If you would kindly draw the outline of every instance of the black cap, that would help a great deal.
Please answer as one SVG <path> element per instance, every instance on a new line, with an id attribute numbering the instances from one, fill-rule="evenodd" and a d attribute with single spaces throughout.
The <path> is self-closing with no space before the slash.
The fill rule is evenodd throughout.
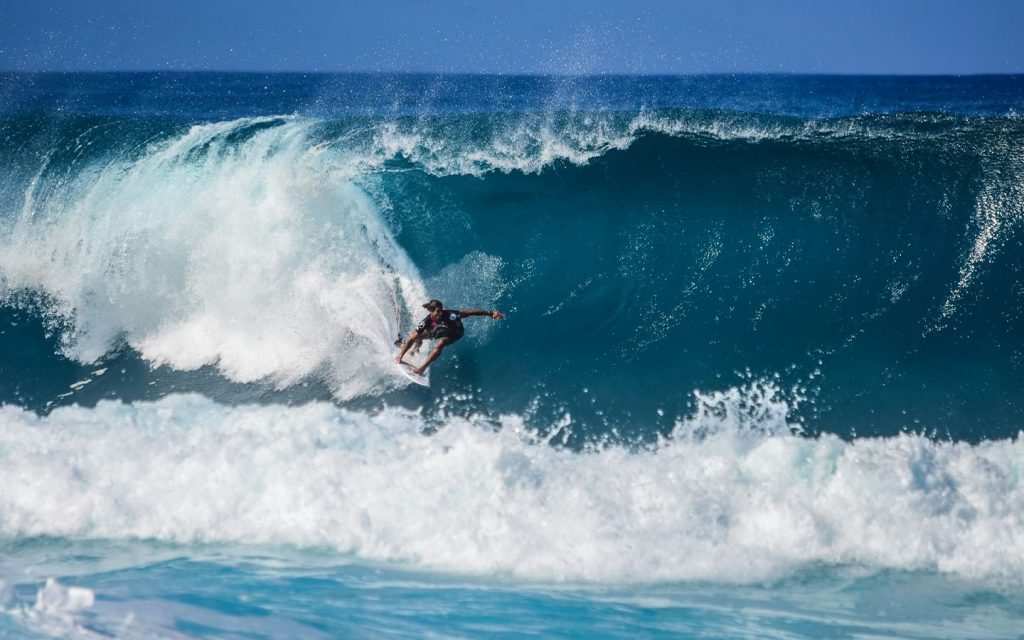
<path id="1" fill-rule="evenodd" d="M 436 299 L 432 299 L 427 303 L 421 306 L 429 311 L 433 311 L 443 309 L 443 305 L 442 302 Z"/>

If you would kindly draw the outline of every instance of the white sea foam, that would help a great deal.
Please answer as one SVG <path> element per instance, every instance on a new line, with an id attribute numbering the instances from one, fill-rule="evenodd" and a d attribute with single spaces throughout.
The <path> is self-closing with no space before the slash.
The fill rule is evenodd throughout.
<path id="1" fill-rule="evenodd" d="M 63 615 L 76 614 L 92 606 L 95 601 L 94 593 L 90 589 L 79 587 L 67 587 L 61 584 L 55 579 L 49 577 L 44 587 L 37 592 L 34 610 L 44 613 Z"/>
<path id="2" fill-rule="evenodd" d="M 346 165 L 355 172 L 377 170 L 390 158 L 403 157 L 428 173 L 439 176 L 460 175 L 481 176 L 490 172 L 537 174 L 557 164 L 586 165 L 611 151 L 627 149 L 643 136 L 653 133 L 676 137 L 693 137 L 706 140 L 759 142 L 768 141 L 872 140 L 933 139 L 949 134 L 945 127 L 933 132 L 909 130 L 923 119 L 953 125 L 952 119 L 944 116 L 929 117 L 921 114 L 897 116 L 887 120 L 883 117 L 806 120 L 746 113 L 672 110 L 642 110 L 636 113 L 608 112 L 581 113 L 573 111 L 526 114 L 504 121 L 482 121 L 475 128 L 470 121 L 457 125 L 442 120 L 414 119 L 388 121 L 371 127 L 369 140 L 361 141 L 347 157 Z"/>
<path id="3" fill-rule="evenodd" d="M 640 581 L 706 580 L 747 582 L 776 578 L 815 563 L 935 571 L 988 580 L 1018 582 L 1024 579 L 1024 442 L 938 443 L 916 435 L 846 441 L 829 435 L 813 438 L 794 435 L 785 420 L 787 405 L 767 386 L 697 396 L 702 408 L 656 448 L 636 451 L 614 445 L 577 453 L 540 443 L 515 415 L 502 416 L 498 430 L 490 422 L 452 418 L 433 436 L 420 435 L 425 421 L 415 413 L 393 409 L 371 416 L 326 405 L 227 407 L 197 396 L 172 396 L 155 403 L 129 405 L 105 402 L 94 408 L 61 408 L 44 418 L 11 406 L 0 409 L 0 535 L 137 538 L 182 542 L 264 543 L 329 548 L 367 560 L 399 563 L 427 569 L 545 580 Z"/>
<path id="4" fill-rule="evenodd" d="M 154 364 L 188 370 L 213 364 L 229 379 L 245 382 L 267 379 L 283 387 L 313 374 L 323 374 L 340 398 L 401 384 L 387 365 L 390 345 L 398 331 L 395 299 L 400 309 L 416 308 L 426 297 L 418 271 L 394 240 L 371 199 L 307 139 L 309 121 L 263 118 L 199 125 L 146 151 L 141 156 L 78 168 L 72 179 L 56 184 L 42 195 L 27 194 L 21 215 L 0 246 L 0 284 L 8 293 L 26 290 L 47 294 L 50 314 L 65 324 L 64 351 L 84 363 L 97 360 L 123 340 Z"/>
<path id="5" fill-rule="evenodd" d="M 80 614 L 93 606 L 95 602 L 94 592 L 87 588 L 63 585 L 54 578 L 49 578 L 36 592 L 34 605 L 30 607 L 25 605 L 3 606 L 3 612 L 18 620 L 34 632 L 45 636 L 83 638 L 101 638 L 106 636 L 91 631 L 80 623 Z"/>
<path id="6" fill-rule="evenodd" d="M 457 131 L 453 140 L 451 130 L 418 122 L 406 123 L 389 122 L 378 127 L 367 156 L 376 157 L 381 161 L 397 156 L 404 157 L 432 175 L 469 175 L 478 176 L 494 171 L 509 173 L 515 171 L 533 175 L 559 162 L 583 165 L 613 149 L 625 149 L 635 141 L 634 135 L 612 119 L 597 117 L 560 121 L 551 114 L 532 117 L 528 115 L 507 125 L 497 127 L 488 135 L 476 141 L 465 132 Z"/>

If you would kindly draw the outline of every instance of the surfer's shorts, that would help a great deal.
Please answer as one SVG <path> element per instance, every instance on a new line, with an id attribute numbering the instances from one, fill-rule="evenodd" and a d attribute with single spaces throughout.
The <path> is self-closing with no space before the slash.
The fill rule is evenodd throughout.
<path id="1" fill-rule="evenodd" d="M 464 329 L 460 327 L 444 325 L 435 326 L 432 337 L 434 340 L 442 338 L 447 338 L 447 344 L 451 344 L 459 340 L 464 334 Z"/>

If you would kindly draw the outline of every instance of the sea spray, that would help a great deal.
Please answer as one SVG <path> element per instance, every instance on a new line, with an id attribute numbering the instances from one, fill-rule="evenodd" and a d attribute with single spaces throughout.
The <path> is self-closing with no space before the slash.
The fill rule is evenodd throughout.
<path id="1" fill-rule="evenodd" d="M 402 314 L 426 296 L 416 269 L 396 244 L 368 197 L 348 180 L 333 181 L 329 167 L 317 167 L 317 155 L 306 146 L 305 125 L 284 119 L 254 119 L 195 126 L 182 136 L 152 146 L 140 159 L 79 167 L 76 177 L 25 207 L 0 251 L 0 267 L 7 292 L 40 291 L 48 301 L 45 313 L 68 329 L 62 334 L 65 355 L 84 362 L 96 361 L 124 341 L 154 365 L 190 370 L 211 364 L 232 381 L 250 382 L 268 379 L 281 388 L 321 371 L 340 398 L 395 386 L 387 368 L 387 356 Z"/>
<path id="2" fill-rule="evenodd" d="M 978 446 L 937 442 L 913 434 L 846 441 L 828 434 L 814 438 L 792 435 L 773 393 L 751 388 L 731 391 L 716 400 L 720 411 L 696 413 L 657 447 L 636 449 L 611 443 L 579 452 L 536 441 L 518 415 L 506 415 L 493 424 L 454 417 L 429 437 L 419 414 L 395 409 L 370 416 L 322 404 L 293 407 L 222 406 L 197 396 L 172 396 L 155 403 L 102 403 L 93 409 L 62 408 L 43 419 L 11 406 L 2 410 L 0 533 L 9 537 L 51 536 L 150 539 L 167 542 L 268 544 L 329 549 L 358 558 L 455 573 L 501 575 L 548 581 L 679 581 L 749 582 L 778 579 L 815 564 L 937 571 L 985 581 L 1015 581 L 1023 572 L 1021 440 L 990 441 Z M 770 404 L 755 423 L 748 420 L 751 397 Z"/>

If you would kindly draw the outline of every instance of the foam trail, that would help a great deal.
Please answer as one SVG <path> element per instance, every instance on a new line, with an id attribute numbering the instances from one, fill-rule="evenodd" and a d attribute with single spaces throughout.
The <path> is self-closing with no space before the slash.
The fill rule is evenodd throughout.
<path id="1" fill-rule="evenodd" d="M 976 200 L 974 217 L 978 230 L 967 256 L 959 272 L 959 279 L 942 306 L 937 330 L 943 328 L 946 322 L 955 314 L 962 299 L 978 276 L 979 271 L 1003 242 L 1009 233 L 1024 220 L 1024 152 L 1018 147 L 1003 139 L 987 151 L 987 178 Z"/>
<path id="2" fill-rule="evenodd" d="M 935 442 L 917 435 L 844 441 L 835 436 L 801 437 L 785 421 L 787 406 L 770 385 L 697 396 L 703 409 L 677 425 L 673 437 L 646 451 L 607 445 L 581 454 L 545 445 L 533 436 L 517 415 L 503 416 L 496 431 L 489 423 L 453 418 L 432 438 L 420 434 L 425 422 L 416 414 L 392 409 L 373 416 L 327 405 L 226 407 L 197 396 L 171 396 L 153 404 L 100 403 L 96 408 L 61 408 L 44 418 L 11 406 L 0 409 L 0 535 L 158 539 L 162 541 L 279 544 L 332 549 L 367 560 L 394 562 L 427 569 L 536 579 L 629 582 L 696 580 L 747 582 L 778 578 L 817 564 L 944 572 L 994 582 L 1019 582 L 1024 572 L 1024 445 L 1020 438 L 975 445 Z"/>
<path id="3" fill-rule="evenodd" d="M 0 271 L 7 294 L 28 290 L 46 294 L 52 321 L 64 324 L 64 353 L 85 363 L 97 360 L 123 340 L 154 364 L 189 370 L 213 363 L 229 379 L 245 382 L 267 379 L 282 387 L 314 374 L 323 374 L 342 399 L 399 383 L 387 366 L 389 346 L 397 331 L 393 301 L 396 287 L 401 306 L 408 308 L 425 297 L 417 270 L 395 242 L 371 199 L 307 138 L 309 123 L 287 118 L 255 118 L 194 126 L 182 135 L 151 147 L 137 159 L 116 159 L 79 168 L 73 178 L 40 195 L 33 180 L 16 224 L 0 246 Z"/>

